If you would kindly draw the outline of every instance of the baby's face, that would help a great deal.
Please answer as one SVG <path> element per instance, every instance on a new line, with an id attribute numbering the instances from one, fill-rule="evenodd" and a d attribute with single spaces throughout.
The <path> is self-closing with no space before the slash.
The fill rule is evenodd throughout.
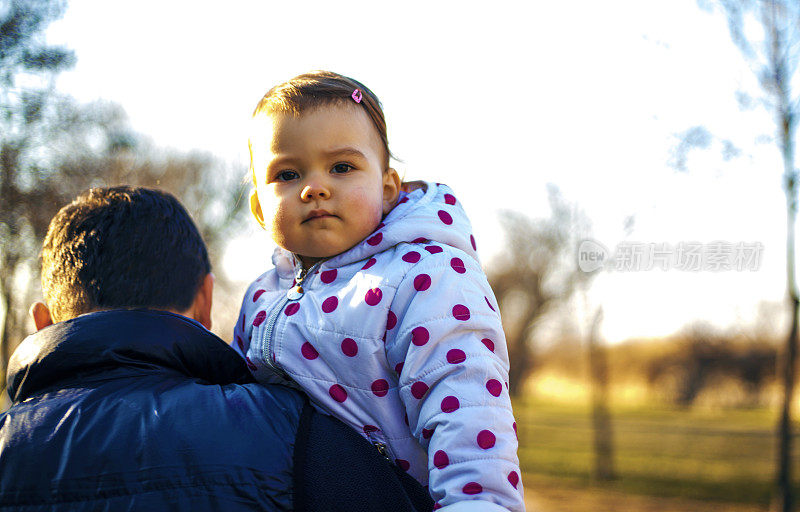
<path id="1" fill-rule="evenodd" d="M 271 230 L 274 241 L 280 246 L 298 255 L 306 268 L 322 258 L 330 257 L 350 249 L 374 231 L 383 217 L 396 203 L 400 185 L 398 175 L 393 169 L 383 170 L 383 147 L 379 136 L 365 112 L 355 105 L 342 104 L 320 107 L 296 117 L 290 114 L 275 114 L 257 119 L 259 135 L 253 137 L 252 158 L 256 189 L 251 199 L 252 212 L 266 228 Z"/>

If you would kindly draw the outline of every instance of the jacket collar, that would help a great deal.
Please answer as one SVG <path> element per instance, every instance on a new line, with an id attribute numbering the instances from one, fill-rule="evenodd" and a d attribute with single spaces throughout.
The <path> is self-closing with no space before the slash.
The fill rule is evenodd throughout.
<path id="1" fill-rule="evenodd" d="M 7 379 L 9 396 L 16 402 L 23 400 L 37 392 L 57 386 L 75 385 L 98 374 L 120 376 L 170 370 L 214 384 L 254 382 L 243 359 L 222 340 L 193 320 L 173 313 L 151 310 L 114 310 L 86 314 L 48 327 L 26 338 L 15 351 L 9 362 Z"/>

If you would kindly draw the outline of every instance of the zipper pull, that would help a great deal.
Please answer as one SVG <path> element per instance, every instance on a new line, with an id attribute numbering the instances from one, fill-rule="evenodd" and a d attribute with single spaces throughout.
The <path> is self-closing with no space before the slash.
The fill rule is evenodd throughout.
<path id="1" fill-rule="evenodd" d="M 388 451 L 386 445 L 386 444 L 378 442 L 373 442 L 373 444 L 381 455 L 388 460 L 390 460 L 388 455 Z"/>
<path id="2" fill-rule="evenodd" d="M 287 295 L 288 300 L 298 300 L 304 295 L 304 289 L 299 284 L 294 287 L 288 290 Z"/>

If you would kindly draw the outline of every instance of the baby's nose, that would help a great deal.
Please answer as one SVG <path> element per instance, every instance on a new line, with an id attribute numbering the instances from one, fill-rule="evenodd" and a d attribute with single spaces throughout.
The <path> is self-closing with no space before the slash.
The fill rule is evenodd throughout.
<path id="1" fill-rule="evenodd" d="M 304 200 L 310 200 L 319 198 L 326 199 L 330 197 L 330 193 L 329 188 L 321 184 L 310 184 L 305 187 L 302 191 L 301 195 Z"/>

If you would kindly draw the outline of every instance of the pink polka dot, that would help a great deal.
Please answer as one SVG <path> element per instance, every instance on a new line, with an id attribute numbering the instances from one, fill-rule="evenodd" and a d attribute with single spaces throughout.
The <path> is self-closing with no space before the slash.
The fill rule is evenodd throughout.
<path id="1" fill-rule="evenodd" d="M 455 205 L 456 203 L 456 199 L 453 195 L 449 194 L 445 194 L 444 196 L 445 202 L 446 204 L 451 205 Z"/>
<path id="2" fill-rule="evenodd" d="M 336 269 L 326 270 L 320 274 L 320 279 L 322 282 L 327 284 L 333 282 L 336 278 L 338 273 Z"/>
<path id="3" fill-rule="evenodd" d="M 425 439 L 430 439 L 432 436 L 434 432 L 434 429 L 424 429 L 423 427 L 422 432 L 422 437 Z"/>
<path id="4" fill-rule="evenodd" d="M 388 382 L 384 379 L 379 379 L 372 382 L 371 387 L 372 391 L 376 396 L 381 397 L 385 396 L 388 392 L 389 386 Z"/>
<path id="5" fill-rule="evenodd" d="M 391 311 L 389 311 L 387 317 L 387 321 L 386 328 L 387 330 L 391 330 L 396 326 L 397 322 L 397 316 Z"/>
<path id="6" fill-rule="evenodd" d="M 441 410 L 446 413 L 452 412 L 458 409 L 460 406 L 459 400 L 454 396 L 447 396 L 442 400 L 441 405 Z"/>
<path id="7" fill-rule="evenodd" d="M 424 237 L 420 237 L 415 239 L 410 243 L 423 243 L 427 242 L 428 239 Z"/>
<path id="8" fill-rule="evenodd" d="M 443 450 L 438 450 L 434 455 L 433 459 L 433 463 L 436 468 L 441 469 L 446 468 L 449 464 L 449 456 Z"/>
<path id="9" fill-rule="evenodd" d="M 316 359 L 319 355 L 318 351 L 308 342 L 304 342 L 301 347 L 301 353 L 303 357 L 309 360 Z"/>
<path id="10" fill-rule="evenodd" d="M 358 345 L 353 339 L 349 338 L 345 338 L 341 343 L 341 349 L 344 354 L 349 357 L 353 357 L 357 355 L 358 351 Z"/>
<path id="11" fill-rule="evenodd" d="M 395 461 L 396 465 L 402 469 L 404 471 L 408 471 L 410 468 L 410 464 L 407 460 L 401 459 L 396 459 Z"/>
<path id="12" fill-rule="evenodd" d="M 405 261 L 409 263 L 417 263 L 420 259 L 420 255 L 417 251 L 412 251 L 407 253 L 402 256 L 403 261 Z"/>
<path id="13" fill-rule="evenodd" d="M 245 351 L 244 348 L 244 344 L 242 339 L 237 334 L 236 338 L 237 344 L 240 350 L 243 352 Z"/>
<path id="14" fill-rule="evenodd" d="M 429 338 L 429 333 L 427 329 L 423 327 L 417 327 L 412 330 L 412 343 L 417 346 L 423 346 L 428 342 Z"/>
<path id="15" fill-rule="evenodd" d="M 409 196 L 404 196 L 398 203 L 398 205 L 401 204 L 405 203 L 409 200 L 408 197 Z"/>
<path id="16" fill-rule="evenodd" d="M 477 438 L 477 442 L 480 448 L 485 449 L 491 448 L 495 445 L 496 439 L 495 435 L 491 431 L 487 430 L 483 430 L 479 432 Z"/>
<path id="17" fill-rule="evenodd" d="M 375 288 L 368 290 L 365 296 L 365 301 L 368 305 L 373 306 L 379 304 L 382 298 L 382 290 L 379 288 Z"/>
<path id="18" fill-rule="evenodd" d="M 468 482 L 462 489 L 462 493 L 469 495 L 473 495 L 481 493 L 483 490 L 482 486 L 476 482 Z"/>
<path id="19" fill-rule="evenodd" d="M 331 296 L 324 300 L 321 307 L 323 312 L 327 313 L 331 313 L 337 308 L 338 304 L 338 298 L 335 296 Z"/>
<path id="20" fill-rule="evenodd" d="M 363 430 L 366 433 L 370 433 L 375 432 L 379 430 L 377 426 L 372 425 L 368 424 L 369 425 L 364 425 Z"/>
<path id="21" fill-rule="evenodd" d="M 446 353 L 446 357 L 447 361 L 452 364 L 457 364 L 465 361 L 466 357 L 465 353 L 459 349 L 452 349 Z"/>
<path id="22" fill-rule="evenodd" d="M 516 489 L 519 482 L 519 476 L 517 472 L 515 471 L 511 471 L 508 476 L 507 478 L 510 484 Z"/>
<path id="23" fill-rule="evenodd" d="M 288 304 L 284 311 L 285 315 L 287 316 L 291 316 L 298 312 L 300 308 L 300 304 L 297 302 L 293 302 L 289 304 Z"/>
<path id="24" fill-rule="evenodd" d="M 386 226 L 385 225 L 382 221 L 381 224 L 380 222 L 376 229 L 381 229 Z"/>
<path id="25" fill-rule="evenodd" d="M 454 318 L 458 320 L 463 321 L 469 320 L 470 316 L 470 312 L 468 308 L 462 304 L 458 304 L 453 307 L 452 312 Z"/>
<path id="26" fill-rule="evenodd" d="M 376 259 L 374 258 L 370 258 L 362 268 L 362 270 L 364 270 L 368 269 L 373 266 L 376 262 Z"/>
<path id="27" fill-rule="evenodd" d="M 347 398 L 347 392 L 343 387 L 338 384 L 333 384 L 329 389 L 329 394 L 331 398 L 338 402 L 344 402 Z"/>
<path id="28" fill-rule="evenodd" d="M 431 283 L 431 279 L 429 275 L 425 274 L 421 274 L 416 276 L 414 280 L 414 286 L 417 291 L 425 291 L 430 287 Z"/>
<path id="29" fill-rule="evenodd" d="M 442 508 L 442 506 L 439 502 L 435 503 L 432 510 L 437 510 Z"/>
<path id="30" fill-rule="evenodd" d="M 246 364 L 248 368 L 252 371 L 256 371 L 257 369 L 256 365 L 248 358 L 250 357 L 246 357 Z"/>
<path id="31" fill-rule="evenodd" d="M 466 268 L 464 262 L 459 258 L 452 258 L 450 262 L 450 264 L 453 270 L 460 274 L 464 274 L 466 272 Z"/>
<path id="32" fill-rule="evenodd" d="M 476 242 L 474 237 L 471 233 L 470 238 L 471 245 L 473 249 L 473 250 L 477 250 Z"/>
<path id="33" fill-rule="evenodd" d="M 490 339 L 489 338 L 485 338 L 480 341 L 491 351 L 494 352 L 495 348 L 494 346 L 494 342 Z"/>
<path id="34" fill-rule="evenodd" d="M 413 397 L 417 399 L 421 399 L 429 389 L 428 385 L 421 381 L 416 381 L 411 387 L 411 393 Z"/>
<path id="35" fill-rule="evenodd" d="M 379 244 L 382 241 L 383 237 L 382 233 L 378 233 L 367 239 L 367 243 L 371 246 L 375 246 Z"/>
<path id="36" fill-rule="evenodd" d="M 402 372 L 402 370 L 404 366 L 404 364 L 405 363 L 401 362 L 396 365 L 395 366 L 395 371 L 399 376 Z"/>
<path id="37" fill-rule="evenodd" d="M 517 426 L 516 422 L 513 422 L 512 425 L 512 427 L 515 433 L 515 436 L 519 437 L 518 436 L 517 430 Z"/>
<path id="38" fill-rule="evenodd" d="M 453 222 L 451 215 L 447 212 L 443 210 L 439 210 L 438 215 L 440 219 L 443 223 L 447 225 L 451 225 Z"/>
<path id="39" fill-rule="evenodd" d="M 260 289 L 256 291 L 253 296 L 253 302 L 256 302 L 258 299 L 266 290 L 262 289 Z"/>
<path id="40" fill-rule="evenodd" d="M 494 379 L 490 379 L 486 384 L 486 388 L 491 395 L 498 397 L 502 392 L 502 385 L 499 380 Z"/>
<path id="41" fill-rule="evenodd" d="M 493 311 L 495 311 L 495 309 L 491 304 L 488 298 L 489 297 L 484 297 L 487 304 L 489 308 Z"/>
<path id="42" fill-rule="evenodd" d="M 443 249 L 439 246 L 434 245 L 430 245 L 425 247 L 425 250 L 432 254 L 435 254 L 443 252 Z"/>
<path id="43" fill-rule="evenodd" d="M 257 327 L 261 324 L 262 324 L 266 317 L 266 311 L 259 311 L 253 320 L 252 325 L 256 327 Z"/>

